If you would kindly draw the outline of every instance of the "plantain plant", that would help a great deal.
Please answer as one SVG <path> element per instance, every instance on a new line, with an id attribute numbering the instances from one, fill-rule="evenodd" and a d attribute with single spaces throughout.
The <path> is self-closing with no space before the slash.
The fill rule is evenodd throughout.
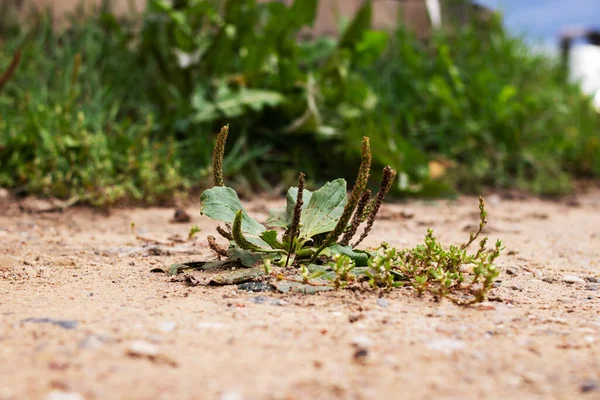
<path id="1" fill-rule="evenodd" d="M 371 163 L 369 139 L 365 137 L 362 144 L 362 159 L 356 182 L 348 196 L 345 179 L 337 179 L 326 184 L 315 192 L 305 189 L 305 175 L 300 173 L 297 186 L 289 189 L 286 196 L 287 204 L 284 208 L 271 210 L 266 224 L 271 228 L 281 228 L 281 235 L 276 229 L 269 229 L 249 216 L 243 208 L 236 192 L 224 184 L 222 168 L 225 143 L 229 129 L 226 125 L 218 134 L 213 159 L 213 170 L 214 186 L 201 194 L 201 213 L 226 225 L 217 229 L 219 234 L 230 242 L 227 250 L 217 246 L 214 238 L 209 239 L 211 247 L 217 254 L 239 262 L 248 268 L 267 260 L 281 267 L 296 267 L 326 264 L 334 254 L 345 254 L 360 266 L 367 266 L 369 253 L 355 248 L 368 235 L 384 198 L 391 187 L 397 172 L 389 167 L 384 168 L 382 180 L 378 194 L 372 198 L 367 187 Z M 361 225 L 365 226 L 359 238 L 351 245 L 352 239 L 358 232 Z"/>

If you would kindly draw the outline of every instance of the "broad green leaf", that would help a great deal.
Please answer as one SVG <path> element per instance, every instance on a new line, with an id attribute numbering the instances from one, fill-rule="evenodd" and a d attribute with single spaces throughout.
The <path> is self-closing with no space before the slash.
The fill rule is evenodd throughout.
<path id="1" fill-rule="evenodd" d="M 368 266 L 369 253 L 361 250 L 356 250 L 349 246 L 342 246 L 338 244 L 334 244 L 328 248 L 323 251 L 323 254 L 331 256 L 335 254 L 339 254 L 347 256 L 355 262 L 357 267 L 361 267 Z"/>
<path id="2" fill-rule="evenodd" d="M 264 232 L 260 235 L 260 238 L 272 248 L 275 249 L 282 249 L 285 247 L 278 241 L 277 232 L 278 231 L 273 230 L 269 230 Z"/>
<path id="3" fill-rule="evenodd" d="M 310 238 L 318 234 L 328 232 L 334 229 L 340 217 L 347 202 L 346 183 L 345 179 L 337 179 L 327 183 L 323 187 L 312 193 L 307 205 L 302 214 L 301 219 L 300 237 L 306 239 Z"/>
<path id="4" fill-rule="evenodd" d="M 276 227 L 287 228 L 292 224 L 293 214 L 296 203 L 298 188 L 296 187 L 292 187 L 288 190 L 286 198 L 287 202 L 286 207 L 269 210 L 269 217 L 267 220 L 267 225 Z M 305 210 L 314 192 L 304 189 L 303 192 L 303 205 L 302 210 Z"/>
<path id="5" fill-rule="evenodd" d="M 257 236 L 266 231 L 265 227 L 250 217 L 243 208 L 237 194 L 232 188 L 226 187 L 221 187 L 217 186 L 210 189 L 205 190 L 200 197 L 201 204 L 200 209 L 201 214 L 222 222 L 233 224 L 237 212 L 242 209 L 242 232 Z M 248 240 L 252 241 L 249 237 Z"/>
<path id="6" fill-rule="evenodd" d="M 269 210 L 269 216 L 266 222 L 267 226 L 276 227 L 287 228 L 288 224 L 286 216 L 286 207 L 282 207 Z"/>
<path id="7" fill-rule="evenodd" d="M 243 250 L 236 246 L 234 242 L 230 242 L 230 245 L 227 251 L 227 256 L 228 260 L 233 261 L 237 260 L 243 265 L 247 267 L 252 267 L 259 263 L 260 263 L 267 259 L 276 260 L 281 258 L 281 255 L 275 253 L 271 253 L 255 252 L 247 250 Z"/>

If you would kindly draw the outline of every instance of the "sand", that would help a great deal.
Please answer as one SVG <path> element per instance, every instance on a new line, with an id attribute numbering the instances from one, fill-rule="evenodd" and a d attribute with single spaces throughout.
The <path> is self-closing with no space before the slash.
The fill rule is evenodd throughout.
<path id="1" fill-rule="evenodd" d="M 179 262 L 213 258 L 204 238 L 214 233 L 215 224 L 198 214 L 198 203 L 186 206 L 191 222 L 171 223 L 173 208 L 117 208 L 108 213 L 77 206 L 60 213 L 26 212 L 40 206 L 34 201 L 0 200 L 0 399 L 226 399 L 543 399 L 600 398 L 600 290 L 600 191 L 593 190 L 566 201 L 546 201 L 530 198 L 512 199 L 492 194 L 488 199 L 490 243 L 500 237 L 508 247 L 497 263 L 503 269 L 489 301 L 474 307 L 462 307 L 405 289 L 389 292 L 367 291 L 335 291 L 313 295 L 246 292 L 235 287 L 190 287 L 163 274 L 151 273 L 149 269 Z M 478 221 L 477 198 L 463 197 L 455 201 L 412 202 L 385 206 L 366 245 L 374 245 L 383 240 L 399 247 L 416 245 L 430 226 L 444 243 L 461 244 Z M 192 224 L 202 228 L 197 240 L 176 246 L 172 251 L 158 251 L 131 234 L 131 221 L 144 236 L 165 240 L 173 235 L 186 236 Z M 263 221 L 266 217 L 266 199 L 245 203 L 250 213 Z"/>

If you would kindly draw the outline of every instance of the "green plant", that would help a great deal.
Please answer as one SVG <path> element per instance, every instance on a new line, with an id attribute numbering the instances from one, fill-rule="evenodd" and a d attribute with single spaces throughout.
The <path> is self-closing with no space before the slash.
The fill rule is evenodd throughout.
<path id="1" fill-rule="evenodd" d="M 395 176 L 395 172 L 387 167 L 379 194 L 371 201 L 373 205 L 366 214 L 363 206 L 357 210 L 360 200 L 366 192 L 371 156 L 368 138 L 363 139 L 362 161 L 357 180 L 350 195 L 346 196 L 346 183 L 344 179 L 339 179 L 329 182 L 315 192 L 304 189 L 304 175 L 300 174 L 297 187 L 292 187 L 287 192 L 287 207 L 271 211 L 267 224 L 273 227 L 285 228 L 285 232 L 279 238 L 277 230 L 270 230 L 250 217 L 244 210 L 235 191 L 231 188 L 224 186 L 222 171 L 225 141 L 228 134 L 228 128 L 224 127 L 217 137 L 213 160 L 214 172 L 214 187 L 203 192 L 201 196 L 201 213 L 211 218 L 225 223 L 227 229 L 218 229 L 219 234 L 231 242 L 226 254 L 233 259 L 239 259 L 242 264 L 249 267 L 268 259 L 281 267 L 307 268 L 309 264 L 323 264 L 335 253 L 347 254 L 365 265 L 366 254 L 338 241 L 341 235 L 346 233 L 342 242 L 348 242 L 352 235 L 348 236 L 348 232 L 356 232 L 362 222 L 367 221 L 365 231 L 361 238 L 367 235 L 378 211 L 379 207 Z M 349 223 L 354 214 L 353 223 Z"/>
<path id="2" fill-rule="evenodd" d="M 474 254 L 468 254 L 467 249 L 479 236 L 487 222 L 484 201 L 480 197 L 480 223 L 478 231 L 470 236 L 469 240 L 461 246 L 450 246 L 446 250 L 435 237 L 432 230 L 428 230 L 423 244 L 412 249 L 398 250 L 391 248 L 386 244 L 377 249 L 375 257 L 371 261 L 367 273 L 373 286 L 393 287 L 408 284 L 412 285 L 419 293 L 428 292 L 441 297 L 448 297 L 457 302 L 483 301 L 498 275 L 499 271 L 494 263 L 503 249 L 501 241 L 497 241 L 493 249 L 486 249 L 487 237 L 482 239 L 477 250 Z"/>
<path id="3" fill-rule="evenodd" d="M 560 61 L 533 50 L 522 38 L 510 36 L 505 30 L 500 16 L 495 16 L 486 23 L 471 22 L 451 31 L 437 31 L 428 41 L 419 40 L 403 26 L 399 26 L 386 53 L 376 61 L 377 67 L 365 69 L 363 75 L 379 96 L 378 108 L 360 126 L 374 126 L 379 128 L 369 132 L 374 147 L 379 150 L 373 162 L 391 165 L 404 173 L 400 180 L 402 190 L 408 193 L 437 194 L 453 187 L 463 192 L 479 192 L 482 187 L 517 187 L 546 195 L 560 194 L 570 190 L 570 176 L 590 176 L 600 162 L 600 118 L 578 85 L 566 80 Z M 347 140 L 354 142 L 361 133 L 352 131 Z M 442 165 L 441 171 L 436 173 L 433 167 Z"/>
<path id="4" fill-rule="evenodd" d="M 100 9 L 96 15 L 72 19 L 68 30 L 62 30 L 53 24 L 51 13 L 42 13 L 32 16 L 32 31 L 15 34 L 0 51 L 0 71 L 10 64 L 13 73 L 0 92 L 0 186 L 11 187 L 21 192 L 75 199 L 95 205 L 109 205 L 122 200 L 133 200 L 152 203 L 171 200 L 174 193 L 186 187 L 176 155 L 176 144 L 172 137 L 158 142 L 155 137 L 156 121 L 143 99 L 144 78 L 131 47 L 132 37 L 126 23 L 119 24 L 110 13 Z M 21 55 L 21 63 L 15 69 L 18 58 L 12 55 Z"/>
<path id="5" fill-rule="evenodd" d="M 225 186 L 222 177 L 223 150 L 229 129 L 225 126 L 217 137 L 214 155 L 214 187 L 203 192 L 200 197 L 202 214 L 226 224 L 226 229 L 218 228 L 218 233 L 230 242 L 227 250 L 220 247 L 213 236 L 208 237 L 210 247 L 218 256 L 248 268 L 259 266 L 259 270 L 280 280 L 285 280 L 307 285 L 343 288 L 360 280 L 367 280 L 373 288 L 389 289 L 410 284 L 420 293 L 426 292 L 464 304 L 484 300 L 499 272 L 494 263 L 503 248 L 499 240 L 493 250 L 486 250 L 487 238 L 482 239 L 475 254 L 467 254 L 467 248 L 479 237 L 487 222 L 484 200 L 480 198 L 480 222 L 478 230 L 470 235 L 469 240 L 461 246 L 451 246 L 446 251 L 429 229 L 424 244 L 411 249 L 397 250 L 384 243 L 373 251 L 357 250 L 356 246 L 368 235 L 385 196 L 388 192 L 396 175 L 393 169 L 386 167 L 378 194 L 372 198 L 366 188 L 370 170 L 371 155 L 368 138 L 363 138 L 362 161 L 354 187 L 350 194 L 346 196 L 346 183 L 342 178 L 329 182 L 314 192 L 304 189 L 304 174 L 300 174 L 297 187 L 288 189 L 286 208 L 271 210 L 267 225 L 286 229 L 282 236 L 275 230 L 270 230 L 246 214 L 235 191 Z M 359 239 L 352 246 L 348 245 L 361 224 L 367 222 Z"/>

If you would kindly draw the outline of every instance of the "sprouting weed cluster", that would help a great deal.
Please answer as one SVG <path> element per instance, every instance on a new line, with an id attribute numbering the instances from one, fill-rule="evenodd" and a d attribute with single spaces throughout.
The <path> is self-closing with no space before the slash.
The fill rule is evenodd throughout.
<path id="1" fill-rule="evenodd" d="M 480 225 L 478 231 L 471 234 L 469 240 L 461 246 L 450 246 L 446 250 L 433 234 L 433 230 L 428 230 L 423 243 L 411 249 L 397 250 L 384 243 L 376 250 L 374 255 L 369 262 L 369 268 L 365 275 L 369 277 L 369 281 L 373 287 L 391 288 L 406 285 L 411 285 L 420 293 L 428 292 L 441 297 L 448 297 L 458 302 L 483 301 L 499 274 L 495 261 L 503 249 L 502 243 L 499 239 L 491 250 L 486 248 L 488 237 L 483 238 L 479 243 L 479 247 L 474 254 L 468 254 L 467 249 L 478 237 L 487 222 L 484 201 L 480 197 Z"/>
<path id="2" fill-rule="evenodd" d="M 473 255 L 466 251 L 479 237 L 487 222 L 484 200 L 480 198 L 480 222 L 478 228 L 463 245 L 444 248 L 429 229 L 422 244 L 411 249 L 400 250 L 383 243 L 373 251 L 358 250 L 357 246 L 365 239 L 371 230 L 379 210 L 396 177 L 396 172 L 389 165 L 383 169 L 383 177 L 378 191 L 374 197 L 367 187 L 371 165 L 371 152 L 368 138 L 363 138 L 361 163 L 355 185 L 348 196 L 346 192 L 346 182 L 342 179 L 335 180 L 312 192 L 305 188 L 305 174 L 299 173 L 298 186 L 288 189 L 286 208 L 271 210 L 267 225 L 274 228 L 282 228 L 283 233 L 266 227 L 249 216 L 243 208 L 235 191 L 224 184 L 222 166 L 228 128 L 226 125 L 218 135 L 213 156 L 214 187 L 201 194 L 201 213 L 224 223 L 226 227 L 218 227 L 217 232 L 230 243 L 228 248 L 221 247 L 213 236 L 208 237 L 209 246 L 219 258 L 237 262 L 246 267 L 263 266 L 265 274 L 280 280 L 286 280 L 312 286 L 330 286 L 339 289 L 361 282 L 368 282 L 372 288 L 389 289 L 401 286 L 412 286 L 419 294 L 428 293 L 462 303 L 484 300 L 499 272 L 494 262 L 504 247 L 499 240 L 491 251 L 486 247 L 488 239 L 483 237 Z M 361 226 L 364 226 L 359 237 L 352 243 Z"/>

